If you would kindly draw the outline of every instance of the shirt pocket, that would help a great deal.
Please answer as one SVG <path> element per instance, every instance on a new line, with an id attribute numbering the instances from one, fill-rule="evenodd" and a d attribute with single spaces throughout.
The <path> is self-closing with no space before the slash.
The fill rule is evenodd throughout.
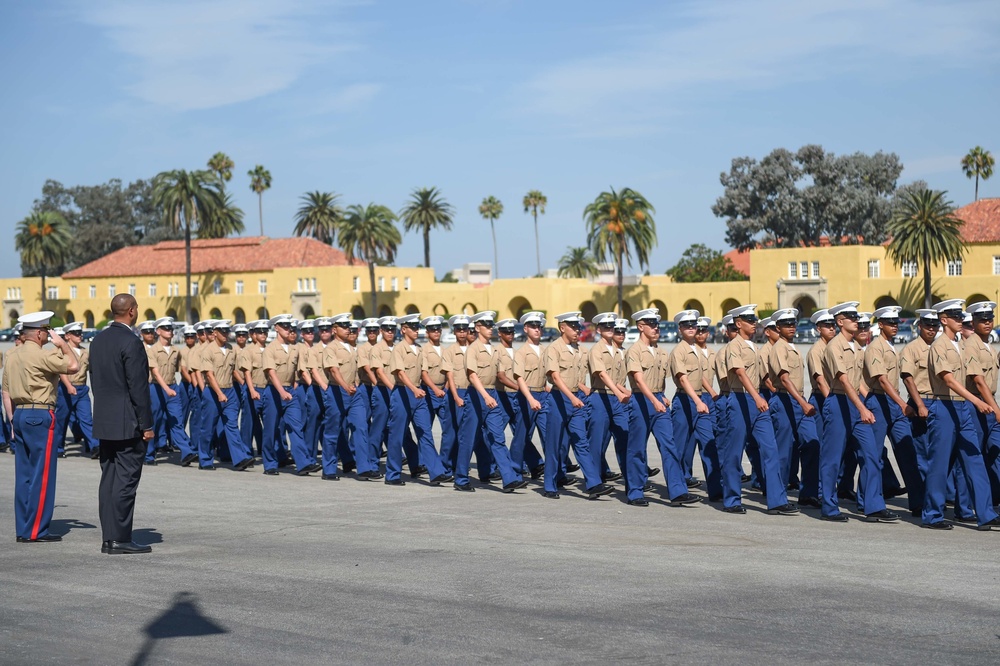
<path id="1" fill-rule="evenodd" d="M 536 354 L 532 353 L 527 353 L 524 359 L 524 367 L 526 372 L 530 372 L 538 370 L 540 363 L 540 359 Z"/>
<path id="2" fill-rule="evenodd" d="M 575 357 L 573 353 L 568 351 L 564 351 L 559 354 L 559 367 L 561 372 L 572 369 L 575 365 L 574 361 Z"/>

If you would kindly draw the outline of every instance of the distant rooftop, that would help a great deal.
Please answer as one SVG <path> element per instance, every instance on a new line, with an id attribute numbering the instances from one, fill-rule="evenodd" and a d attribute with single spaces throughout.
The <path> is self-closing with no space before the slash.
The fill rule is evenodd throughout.
<path id="1" fill-rule="evenodd" d="M 1000 241 L 1000 198 L 983 198 L 975 202 L 962 207 L 954 211 L 955 216 L 964 221 L 962 232 L 963 240 L 968 243 L 987 243 Z"/>

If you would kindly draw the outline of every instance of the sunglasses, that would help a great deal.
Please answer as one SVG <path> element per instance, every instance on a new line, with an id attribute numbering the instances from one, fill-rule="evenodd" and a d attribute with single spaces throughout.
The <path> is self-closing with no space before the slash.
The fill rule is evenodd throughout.
<path id="1" fill-rule="evenodd" d="M 500 334 L 513 334 L 515 330 L 514 328 L 510 327 L 503 327 L 498 329 Z"/>
<path id="2" fill-rule="evenodd" d="M 491 320 L 480 320 L 477 324 L 487 328 L 493 328 L 495 324 L 495 322 Z"/>
<path id="3" fill-rule="evenodd" d="M 403 326 L 412 330 L 419 330 L 420 326 L 419 323 L 407 323 Z"/>
<path id="4" fill-rule="evenodd" d="M 882 326 L 897 326 L 901 323 L 899 319 L 880 319 L 878 323 Z"/>
<path id="5" fill-rule="evenodd" d="M 537 322 L 528 322 L 523 325 L 527 328 L 540 329 L 541 327 L 541 323 Z"/>
<path id="6" fill-rule="evenodd" d="M 426 331 L 429 332 L 438 332 L 442 330 L 442 327 L 439 325 L 432 325 L 426 327 Z"/>
<path id="7" fill-rule="evenodd" d="M 384 325 L 380 327 L 380 330 L 385 331 L 394 331 L 396 330 L 396 326 L 390 325 Z"/>
<path id="8" fill-rule="evenodd" d="M 466 331 L 470 330 L 468 325 L 457 325 L 453 327 L 454 332 L 455 331 Z"/>
<path id="9" fill-rule="evenodd" d="M 625 334 L 627 329 L 623 328 L 615 328 L 614 331 L 615 334 Z"/>
<path id="10" fill-rule="evenodd" d="M 709 329 L 707 327 L 699 326 L 697 328 L 697 332 L 700 333 L 704 333 L 708 332 Z"/>
<path id="11" fill-rule="evenodd" d="M 939 320 L 930 320 L 922 319 L 919 324 L 928 328 L 938 328 L 941 324 Z"/>
<path id="12" fill-rule="evenodd" d="M 748 315 L 740 315 L 739 318 L 744 321 L 748 323 L 755 324 L 760 320 L 756 315 L 750 314 Z"/>
<path id="13" fill-rule="evenodd" d="M 697 325 L 695 323 L 687 322 L 682 322 L 679 324 L 679 328 L 683 328 L 688 329 L 693 328 L 697 328 Z"/>
<path id="14" fill-rule="evenodd" d="M 651 318 L 646 318 L 648 319 L 644 319 L 638 320 L 642 323 L 648 326 L 655 327 L 659 325 L 659 320 Z"/>

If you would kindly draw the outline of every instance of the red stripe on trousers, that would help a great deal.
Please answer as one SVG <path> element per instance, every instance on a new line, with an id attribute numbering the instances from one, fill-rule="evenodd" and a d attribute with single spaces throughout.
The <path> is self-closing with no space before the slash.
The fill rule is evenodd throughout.
<path id="1" fill-rule="evenodd" d="M 49 410 L 51 419 L 48 431 L 45 455 L 45 459 L 38 506 L 36 517 L 32 530 L 30 539 L 37 539 L 47 491 L 49 472 L 49 468 L 55 429 L 55 419 L 53 410 Z"/>

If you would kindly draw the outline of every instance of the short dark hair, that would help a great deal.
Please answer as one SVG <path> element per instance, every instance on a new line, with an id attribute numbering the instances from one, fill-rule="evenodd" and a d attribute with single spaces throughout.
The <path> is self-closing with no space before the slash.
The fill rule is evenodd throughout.
<path id="1" fill-rule="evenodd" d="M 113 315 L 119 317 L 127 314 L 130 309 L 137 306 L 137 302 L 135 298 L 129 294 L 118 294 L 112 299 L 110 307 Z"/>

